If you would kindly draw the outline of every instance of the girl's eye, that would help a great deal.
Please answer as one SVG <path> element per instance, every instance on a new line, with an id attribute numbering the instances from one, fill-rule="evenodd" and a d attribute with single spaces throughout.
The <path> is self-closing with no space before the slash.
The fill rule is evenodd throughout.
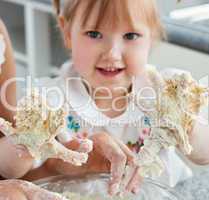
<path id="1" fill-rule="evenodd" d="M 124 39 L 129 40 L 134 40 L 138 39 L 141 35 L 137 33 L 127 33 L 124 35 Z"/>
<path id="2" fill-rule="evenodd" d="M 86 34 L 90 37 L 94 39 L 101 39 L 102 38 L 102 34 L 100 32 L 96 31 L 88 31 Z"/>

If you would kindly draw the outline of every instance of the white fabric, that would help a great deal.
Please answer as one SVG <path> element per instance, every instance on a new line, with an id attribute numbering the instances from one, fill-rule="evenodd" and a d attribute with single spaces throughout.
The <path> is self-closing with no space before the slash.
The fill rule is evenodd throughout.
<path id="1" fill-rule="evenodd" d="M 115 118 L 110 118 L 106 116 L 102 113 L 97 110 L 95 104 L 89 95 L 82 81 L 76 81 L 69 84 L 68 93 L 66 90 L 65 84 L 65 80 L 70 77 L 79 77 L 77 73 L 75 72 L 71 63 L 66 63 L 62 68 L 60 78 L 56 79 L 47 79 L 40 81 L 40 85 L 55 86 L 59 86 L 63 91 L 66 95 L 66 99 L 69 105 L 69 114 L 77 121 L 81 124 L 81 132 L 87 132 L 90 134 L 95 134 L 104 131 L 121 140 L 125 143 L 131 142 L 134 143 L 137 141 L 142 131 L 141 122 L 142 116 L 143 118 L 143 113 L 136 107 L 132 110 L 133 103 L 134 102 L 130 101 L 127 109 L 123 114 Z M 180 181 L 184 180 L 192 176 L 192 172 L 188 166 L 184 163 L 176 153 L 174 149 L 169 149 L 161 152 L 160 156 L 164 163 L 166 171 L 158 180 L 173 187 Z M 65 142 L 69 141 L 72 137 L 74 133 L 67 132 L 70 135 L 66 135 L 66 132 L 60 135 L 58 138 L 61 142 Z M 175 70 L 173 71 L 166 70 L 166 76 L 175 72 Z M 80 105 L 89 105 L 81 108 L 80 110 L 79 107 Z M 55 98 L 50 98 L 50 101 L 54 99 Z"/>

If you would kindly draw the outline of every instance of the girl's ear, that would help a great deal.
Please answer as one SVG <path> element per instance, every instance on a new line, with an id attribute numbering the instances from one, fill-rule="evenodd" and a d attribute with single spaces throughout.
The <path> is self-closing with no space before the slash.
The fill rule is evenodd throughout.
<path id="1" fill-rule="evenodd" d="M 68 25 L 64 17 L 65 16 L 60 15 L 58 19 L 60 29 L 61 29 L 63 35 L 65 47 L 69 49 L 71 49 L 71 37 Z"/>

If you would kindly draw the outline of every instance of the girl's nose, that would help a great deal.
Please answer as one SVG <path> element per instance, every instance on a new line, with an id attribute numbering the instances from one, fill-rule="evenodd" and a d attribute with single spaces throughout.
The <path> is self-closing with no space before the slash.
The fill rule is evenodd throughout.
<path id="1" fill-rule="evenodd" d="M 112 45 L 105 50 L 102 55 L 102 59 L 105 60 L 114 62 L 115 61 L 121 61 L 122 57 L 122 52 L 121 47 L 117 44 L 113 45 Z"/>

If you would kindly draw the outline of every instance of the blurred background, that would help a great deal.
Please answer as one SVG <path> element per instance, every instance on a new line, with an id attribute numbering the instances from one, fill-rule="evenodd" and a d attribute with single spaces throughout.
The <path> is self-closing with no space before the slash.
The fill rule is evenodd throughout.
<path id="1" fill-rule="evenodd" d="M 35 77 L 39 76 L 52 75 L 56 74 L 60 66 L 68 57 L 63 45 L 61 36 L 57 27 L 53 9 L 51 4 L 52 0 L 0 0 L 0 16 L 6 24 L 11 36 L 13 46 L 15 50 L 15 57 L 17 61 L 17 76 L 25 76 L 29 74 L 33 75 Z M 174 67 L 184 69 L 191 71 L 195 78 L 199 79 L 209 74 L 209 0 L 181 0 L 181 3 L 177 3 L 177 0 L 157 0 L 161 15 L 168 37 L 167 41 L 163 41 L 157 45 L 152 51 L 149 62 L 156 65 L 161 68 L 168 67 Z"/>

